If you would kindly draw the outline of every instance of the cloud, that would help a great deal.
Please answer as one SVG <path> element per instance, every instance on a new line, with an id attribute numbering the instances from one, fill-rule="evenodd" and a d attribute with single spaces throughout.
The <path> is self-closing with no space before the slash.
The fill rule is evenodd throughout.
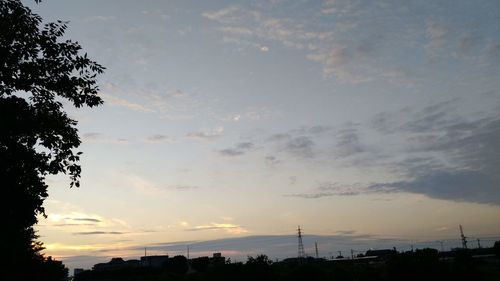
<path id="1" fill-rule="evenodd" d="M 495 175 L 491 175 L 475 171 L 459 171 L 437 170 L 425 172 L 419 171 L 415 178 L 409 180 L 396 182 L 373 184 L 370 188 L 377 192 L 404 192 L 421 193 L 434 198 L 450 200 L 475 202 L 480 203 L 500 204 L 500 190 L 498 187 L 499 177 Z"/>
<path id="2" fill-rule="evenodd" d="M 88 132 L 82 134 L 82 138 L 84 142 L 90 143 L 105 144 L 127 144 L 131 142 L 127 139 L 123 138 L 116 138 L 112 137 L 96 132 Z"/>
<path id="3" fill-rule="evenodd" d="M 254 148 L 255 145 L 253 143 L 249 142 L 240 142 L 242 143 L 238 143 L 237 146 L 238 149 L 247 150 Z"/>
<path id="4" fill-rule="evenodd" d="M 277 157 L 276 157 L 272 155 L 268 155 L 265 157 L 265 161 L 267 165 L 275 165 L 279 163 L 280 162 Z"/>
<path id="5" fill-rule="evenodd" d="M 444 48 L 448 44 L 449 30 L 442 24 L 433 19 L 428 19 L 426 23 L 426 35 L 428 39 L 428 44 L 426 45 L 426 49 L 433 54 L 440 49 Z"/>
<path id="6" fill-rule="evenodd" d="M 314 193 L 303 193 L 289 194 L 284 196 L 291 197 L 295 197 L 307 199 L 316 199 L 325 197 L 340 196 L 351 196 L 358 195 L 361 193 L 357 192 L 318 192 Z"/>
<path id="7" fill-rule="evenodd" d="M 358 125 L 354 124 L 346 124 L 344 128 L 337 132 L 336 137 L 337 142 L 336 145 L 336 153 L 337 157 L 342 158 L 348 157 L 357 154 L 364 152 L 365 148 L 361 145 L 359 133 L 358 129 Z"/>
<path id="8" fill-rule="evenodd" d="M 284 151 L 291 155 L 295 157 L 302 158 L 314 158 L 314 151 L 315 143 L 309 135 L 297 135 L 305 132 L 304 128 L 296 130 L 292 130 L 286 133 L 279 133 L 273 134 L 267 138 L 268 141 L 276 144 L 279 150 Z"/>
<path id="9" fill-rule="evenodd" d="M 236 144 L 235 148 L 231 148 L 219 150 L 218 153 L 223 156 L 237 156 L 242 155 L 247 152 L 254 148 L 255 145 L 253 143 L 249 142 L 244 142 Z"/>
<path id="10" fill-rule="evenodd" d="M 444 117 L 440 115 L 434 115 L 435 119 L 429 119 L 429 122 L 438 122 L 442 126 L 429 124 L 429 128 L 441 128 L 442 131 L 420 138 L 413 137 L 413 150 L 418 153 L 433 152 L 437 156 L 426 158 L 399 162 L 398 168 L 410 179 L 403 181 L 392 182 L 373 185 L 372 189 L 380 189 L 384 191 L 403 191 L 421 193 L 437 198 L 484 203 L 500 204 L 500 190 L 497 185 L 500 180 L 498 172 L 500 165 L 500 160 L 497 146 L 500 141 L 500 119 L 482 119 L 475 122 L 459 121 L 455 123 L 442 122 Z M 422 127 L 406 126 L 421 134 Z M 439 159 L 443 157 L 449 161 L 444 162 Z"/>
<path id="11" fill-rule="evenodd" d="M 170 96 L 178 98 L 183 97 L 185 97 L 187 94 L 184 92 L 178 89 L 169 93 Z"/>
<path id="12" fill-rule="evenodd" d="M 253 31 L 251 29 L 243 27 L 236 27 L 229 26 L 225 27 L 222 27 L 220 30 L 224 33 L 234 34 L 245 35 L 252 35 L 253 33 Z"/>
<path id="13" fill-rule="evenodd" d="M 64 219 L 76 221 L 93 222 L 99 222 L 103 221 L 101 219 L 91 218 L 66 218 Z"/>
<path id="14" fill-rule="evenodd" d="M 233 6 L 217 11 L 211 11 L 203 13 L 204 17 L 214 21 L 221 25 L 217 30 L 223 34 L 223 42 L 257 48 L 263 52 L 269 52 L 269 47 L 260 42 L 277 41 L 287 48 L 306 51 L 307 58 L 322 65 L 324 77 L 335 77 L 343 81 L 360 82 L 367 81 L 380 70 L 380 66 L 376 68 L 372 66 L 374 51 L 380 36 L 373 36 L 373 38 L 360 40 L 345 40 L 343 35 L 357 26 L 357 22 L 343 17 L 338 17 L 335 24 L 326 31 L 319 20 L 313 21 L 309 18 L 317 18 L 317 13 L 310 14 L 307 20 L 302 18 L 296 19 L 292 17 L 278 17 L 267 11 Z M 341 4 L 337 3 L 333 4 L 326 2 L 321 12 L 328 15 L 337 11 L 337 5 L 344 13 L 350 10 L 354 10 L 353 5 L 348 3 Z"/>
<path id="15" fill-rule="evenodd" d="M 141 193 L 152 195 L 157 195 L 161 194 L 164 190 L 163 190 L 157 186 L 157 184 L 149 180 L 137 175 L 134 175 L 130 174 L 132 175 L 128 175 L 123 179 L 126 180 L 126 184 L 129 185 L 136 190 Z"/>
<path id="16" fill-rule="evenodd" d="M 243 3 L 203 13 L 204 18 L 212 21 L 223 42 L 236 45 L 240 50 L 246 48 L 256 48 L 262 51 L 268 51 L 270 43 L 291 50 L 317 64 L 323 77 L 349 83 L 363 83 L 373 81 L 384 81 L 412 88 L 418 80 L 418 76 L 430 67 L 435 69 L 436 65 L 428 66 L 426 58 L 445 57 L 465 63 L 470 63 L 470 59 L 482 57 L 485 64 L 491 64 L 493 60 L 484 54 L 498 53 L 498 36 L 492 34 L 488 26 L 494 26 L 497 19 L 490 15 L 491 5 L 482 2 L 469 9 L 464 9 L 463 5 L 451 6 L 441 2 L 427 2 L 420 4 L 391 5 L 386 3 L 341 0 L 336 2 L 325 1 L 319 5 L 311 5 L 307 3 L 296 3 L 290 13 L 281 13 L 287 2 L 275 2 L 270 9 L 263 5 L 255 5 Z M 463 21 L 462 18 L 475 18 L 479 13 L 483 15 L 481 25 L 477 25 L 474 21 Z M 440 15 L 427 17 L 422 11 L 439 11 Z M 415 60 L 408 60 L 407 53 L 415 53 Z M 444 17 L 441 11 L 448 11 Z M 493 38 L 489 42 L 483 38 Z"/>
<path id="17" fill-rule="evenodd" d="M 270 141 L 275 142 L 279 142 L 292 139 L 291 138 L 291 135 L 288 133 L 277 133 L 272 135 L 267 139 Z"/>
<path id="18" fill-rule="evenodd" d="M 116 19 L 117 18 L 113 16 L 109 16 L 95 15 L 97 16 L 88 17 L 82 20 L 85 22 L 100 22 L 111 21 Z"/>
<path id="19" fill-rule="evenodd" d="M 221 117 L 221 121 L 229 122 L 250 121 L 256 121 L 282 117 L 282 113 L 279 111 L 267 108 L 268 107 L 249 107 L 241 112 L 230 114 L 222 118 Z"/>
<path id="20" fill-rule="evenodd" d="M 298 136 L 300 137 L 295 137 L 286 142 L 285 147 L 284 147 L 287 152 L 298 157 L 305 158 L 311 158 L 314 156 L 313 149 L 315 145 L 315 144 L 309 137 L 305 136 Z"/>
<path id="21" fill-rule="evenodd" d="M 76 211 L 68 210 L 70 212 L 56 213 L 49 213 L 47 218 L 41 218 L 38 225 L 44 229 L 52 231 L 61 235 L 67 235 L 69 234 L 77 236 L 82 235 L 116 235 L 132 233 L 133 228 L 124 221 L 116 218 L 107 218 L 94 214 L 86 213 L 80 210 Z M 75 250 L 80 249 L 76 246 L 69 246 L 63 249 L 59 245 L 55 245 L 50 250 L 60 251 Z M 51 209 L 54 210 L 60 209 L 61 206 L 51 204 Z M 94 247 L 86 248 L 83 250 L 90 250 Z M 71 209 L 75 209 L 73 206 Z"/>
<path id="22" fill-rule="evenodd" d="M 82 137 L 85 139 L 97 139 L 101 137 L 102 135 L 101 133 L 93 132 L 90 132 L 82 134 Z"/>
<path id="23" fill-rule="evenodd" d="M 244 228 L 241 226 L 233 224 L 225 223 L 210 223 L 212 224 L 204 225 L 199 225 L 192 228 L 186 229 L 186 231 L 199 231 L 216 230 L 214 231 L 222 230 L 229 233 L 234 234 L 238 234 L 247 233 L 248 231 Z"/>
<path id="24" fill-rule="evenodd" d="M 236 156 L 244 154 L 244 152 L 239 150 L 231 149 L 223 149 L 218 151 L 220 155 L 227 156 Z"/>
<path id="25" fill-rule="evenodd" d="M 119 235 L 126 234 L 125 232 L 115 231 L 90 231 L 86 232 L 76 232 L 72 234 L 74 235 Z"/>
<path id="26" fill-rule="evenodd" d="M 360 184 L 342 184 L 334 182 L 323 182 L 318 184 L 314 191 L 309 193 L 302 193 L 288 194 L 284 196 L 291 197 L 295 197 L 307 199 L 316 199 L 325 197 L 340 196 L 353 196 L 358 195 L 362 193 L 366 193 L 365 188 Z"/>
<path id="27" fill-rule="evenodd" d="M 78 211 L 73 211 L 66 213 L 49 213 L 46 220 L 43 221 L 48 225 L 63 226 L 69 226 L 76 225 L 74 226 L 87 225 L 103 225 L 107 224 L 107 220 L 103 219 L 101 216 L 93 214 L 88 214 Z"/>
<path id="28" fill-rule="evenodd" d="M 222 136 L 224 131 L 224 127 L 218 126 L 220 127 L 217 127 L 212 130 L 207 131 L 191 132 L 186 134 L 186 138 L 191 139 L 203 141 L 212 141 Z"/>
<path id="29" fill-rule="evenodd" d="M 176 185 L 172 187 L 175 188 L 175 189 L 183 191 L 188 190 L 198 189 L 200 188 L 199 186 L 189 185 Z"/>
<path id="30" fill-rule="evenodd" d="M 335 232 L 339 235 L 353 235 L 357 233 L 357 231 L 353 230 L 340 230 Z"/>
<path id="31" fill-rule="evenodd" d="M 168 144 L 175 143 L 175 138 L 173 137 L 161 134 L 155 134 L 157 135 L 153 135 L 146 138 L 146 143 L 157 144 Z"/>
<path id="32" fill-rule="evenodd" d="M 274 146 L 274 153 L 285 152 L 295 157 L 313 159 L 315 163 L 327 163 L 334 164 L 341 160 L 341 165 L 364 170 L 369 174 L 373 172 L 386 175 L 384 181 L 377 176 L 369 176 L 361 183 L 322 182 L 310 191 L 288 194 L 284 196 L 313 199 L 337 196 L 352 196 L 362 194 L 405 192 L 416 193 L 439 199 L 492 204 L 500 204 L 499 172 L 500 160 L 498 145 L 500 141 L 500 115 L 495 110 L 487 110 L 483 107 L 481 111 L 469 116 L 463 114 L 463 110 L 469 105 L 466 100 L 454 98 L 437 102 L 421 108 L 404 108 L 395 111 L 378 113 L 369 123 L 348 123 L 337 130 L 317 130 L 326 133 L 318 134 L 306 133 L 308 128 L 301 128 L 271 135 L 266 141 Z M 372 136 L 364 139 L 363 134 Z M 495 104 L 490 105 L 493 109 Z"/>
<path id="33" fill-rule="evenodd" d="M 205 18 L 223 23 L 229 21 L 233 15 L 233 13 L 237 11 L 239 9 L 233 6 L 232 6 L 216 11 L 207 11 L 202 14 Z"/>
<path id="34" fill-rule="evenodd" d="M 59 224 L 52 224 L 51 226 L 61 227 L 72 226 L 94 226 L 97 224 L 91 223 L 63 223 Z"/>
<path id="35" fill-rule="evenodd" d="M 495 204 L 500 204 L 500 189 L 498 189 L 500 160 L 498 146 L 500 142 L 500 117 L 497 113 L 489 114 L 484 113 L 474 119 L 468 119 L 454 113 L 458 108 L 460 100 L 455 99 L 433 104 L 413 113 L 385 114 L 383 118 L 378 115 L 375 128 L 383 132 L 390 132 L 393 138 L 401 138 L 408 144 L 403 147 L 404 159 L 395 159 L 389 165 L 395 174 L 399 175 L 405 179 L 372 184 L 370 190 L 380 192 L 411 192 L 424 194 L 431 197 L 451 200 Z"/>
<path id="36" fill-rule="evenodd" d="M 144 112 L 146 113 L 155 112 L 151 109 L 146 107 L 146 106 L 136 103 L 130 101 L 125 99 L 113 96 L 109 94 L 101 93 L 101 96 L 107 104 L 110 104 L 114 106 L 119 106 L 127 108 L 134 111 Z"/>

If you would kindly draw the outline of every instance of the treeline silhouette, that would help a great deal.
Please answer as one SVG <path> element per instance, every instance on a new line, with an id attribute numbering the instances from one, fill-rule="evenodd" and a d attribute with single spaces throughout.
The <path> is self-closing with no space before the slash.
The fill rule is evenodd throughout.
<path id="1" fill-rule="evenodd" d="M 435 249 L 421 249 L 414 251 L 399 253 L 395 251 L 382 259 L 372 260 L 362 259 L 328 260 L 311 258 L 297 259 L 288 259 L 278 262 L 273 262 L 265 254 L 254 257 L 249 256 L 245 263 L 239 262 L 214 265 L 200 259 L 187 260 L 184 256 L 178 256 L 171 258 L 159 268 L 140 267 L 106 271 L 85 271 L 75 276 L 75 281 L 96 280 L 94 281 L 131 280 L 137 281 L 144 280 L 152 281 L 171 280 L 215 280 L 219 281 L 230 280 L 240 280 L 244 281 L 257 280 L 305 280 L 309 281 L 318 280 L 347 280 L 368 281 L 387 280 L 392 281 L 407 280 L 411 281 L 415 280 L 500 280 L 500 262 L 499 253 L 500 243 L 496 242 L 495 247 L 497 252 L 496 257 L 491 255 L 486 258 L 473 258 L 471 250 L 461 249 L 454 251 L 453 257 L 444 257 Z"/>

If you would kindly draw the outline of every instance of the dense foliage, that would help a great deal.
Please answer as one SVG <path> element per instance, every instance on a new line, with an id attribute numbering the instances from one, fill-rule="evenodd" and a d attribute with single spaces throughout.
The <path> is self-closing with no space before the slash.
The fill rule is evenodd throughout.
<path id="1" fill-rule="evenodd" d="M 4 217 L 4 226 L 0 232 L 2 257 L 0 275 L 0 280 L 11 280 L 15 278 L 26 280 L 31 276 L 42 276 L 35 270 L 40 262 L 52 263 L 39 254 L 42 247 L 33 229 L 39 215 L 45 215 L 43 205 L 44 200 L 48 195 L 45 179 L 47 175 L 62 173 L 68 174 L 71 180 L 71 186 L 78 186 L 81 169 L 78 163 L 80 154 L 73 151 L 81 144 L 76 127 L 77 122 L 68 117 L 63 107 L 62 101 L 68 101 L 76 107 L 100 105 L 102 101 L 98 94 L 97 75 L 103 72 L 103 67 L 89 59 L 86 54 L 81 54 L 81 47 L 76 41 L 62 40 L 67 26 L 65 22 L 59 21 L 52 23 L 42 24 L 42 18 L 35 14 L 18 0 L 0 0 L 0 176 L 3 199 L 0 210 Z"/>

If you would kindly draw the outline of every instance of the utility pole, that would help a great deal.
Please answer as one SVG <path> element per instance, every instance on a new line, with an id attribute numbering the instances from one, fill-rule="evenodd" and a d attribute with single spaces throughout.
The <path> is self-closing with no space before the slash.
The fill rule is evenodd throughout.
<path id="1" fill-rule="evenodd" d="M 305 254 L 302 238 L 302 234 L 301 229 L 299 224 L 297 231 L 298 231 L 298 258 L 300 259 L 305 258 L 306 255 Z"/>
<path id="2" fill-rule="evenodd" d="M 190 257 L 190 248 L 188 244 L 187 246 L 187 258 L 188 272 L 192 272 L 192 267 Z"/>
<path id="3" fill-rule="evenodd" d="M 439 241 L 441 249 L 441 252 L 444 252 L 443 241 Z"/>
<path id="4" fill-rule="evenodd" d="M 147 249 L 145 246 L 144 251 L 144 255 L 146 258 L 147 254 Z"/>
<path id="5" fill-rule="evenodd" d="M 467 237 L 464 235 L 462 225 L 459 225 L 460 233 L 461 234 L 462 246 L 465 249 L 467 249 Z"/>
<path id="6" fill-rule="evenodd" d="M 477 238 L 477 242 L 478 248 L 481 248 L 480 240 L 481 239 Z"/>
<path id="7" fill-rule="evenodd" d="M 351 251 L 351 259 L 354 259 L 354 253 L 353 249 L 349 250 Z"/>
<path id="8" fill-rule="evenodd" d="M 315 242 L 315 249 L 316 259 L 319 259 L 318 248 L 317 242 Z"/>

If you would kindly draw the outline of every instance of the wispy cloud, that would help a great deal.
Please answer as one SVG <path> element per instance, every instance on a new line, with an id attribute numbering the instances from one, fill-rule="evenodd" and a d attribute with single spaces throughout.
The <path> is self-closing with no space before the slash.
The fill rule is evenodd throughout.
<path id="1" fill-rule="evenodd" d="M 157 135 L 152 135 L 146 138 L 145 141 L 146 143 L 155 144 L 169 144 L 174 143 L 176 142 L 176 138 L 174 138 L 174 137 L 161 134 L 155 134 Z"/>
<path id="2" fill-rule="evenodd" d="M 84 142 L 90 143 L 107 144 L 118 144 L 122 145 L 125 144 L 129 144 L 130 142 L 128 139 L 124 138 L 119 138 L 108 136 L 104 134 L 96 132 L 88 132 L 82 134 L 82 138 Z"/>
<path id="3" fill-rule="evenodd" d="M 114 16 L 107 16 L 101 15 L 98 15 L 89 17 L 83 19 L 84 22 L 103 22 L 115 20 L 117 18 Z"/>
<path id="4" fill-rule="evenodd" d="M 359 130 L 358 128 L 359 124 L 353 124 L 349 123 L 343 126 L 345 127 L 341 129 L 336 133 L 337 144 L 336 142 L 336 157 L 343 158 L 348 157 L 365 151 L 365 149 L 361 143 L 359 134 Z"/>
<path id="5" fill-rule="evenodd" d="M 117 97 L 109 94 L 104 93 L 100 93 L 101 97 L 103 98 L 105 102 L 114 106 L 119 106 L 127 108 L 131 110 L 142 112 L 151 113 L 149 112 L 154 112 L 153 110 L 143 105 L 136 103 L 130 101 L 126 99 Z"/>
<path id="6" fill-rule="evenodd" d="M 307 199 L 316 199 L 325 197 L 340 196 L 353 196 L 369 192 L 367 188 L 361 184 L 343 184 L 335 182 L 323 182 L 318 184 L 318 186 L 312 192 L 308 193 L 300 193 L 290 194 L 284 195 L 290 197 L 295 197 Z"/>
<path id="7" fill-rule="evenodd" d="M 198 189 L 200 188 L 200 186 L 192 185 L 174 185 L 173 188 L 177 190 L 184 191 Z"/>
<path id="8" fill-rule="evenodd" d="M 290 132 L 282 133 L 277 133 L 270 135 L 266 140 L 276 147 L 278 151 L 283 151 L 292 156 L 300 158 L 313 158 L 315 154 L 314 150 L 316 146 L 315 142 L 310 134 L 305 133 L 306 129 L 302 128 L 298 130 L 291 130 Z"/>
<path id="9" fill-rule="evenodd" d="M 206 231 L 211 230 L 216 231 L 220 230 L 233 234 L 241 234 L 246 233 L 249 231 L 242 227 L 243 226 L 233 224 L 225 223 L 209 223 L 211 224 L 203 225 L 199 225 L 192 228 L 189 228 L 185 230 L 188 231 Z"/>
<path id="10" fill-rule="evenodd" d="M 221 149 L 223 150 L 219 150 L 218 153 L 223 156 L 236 156 L 244 154 L 244 152 L 240 150 L 232 149 Z"/>
<path id="11" fill-rule="evenodd" d="M 79 210 L 77 211 L 71 211 L 64 213 L 48 213 L 47 218 L 45 219 L 40 219 L 39 227 L 43 227 L 43 229 L 49 229 L 56 232 L 68 234 L 79 235 L 106 234 L 122 234 L 129 233 L 133 230 L 127 222 L 117 218 L 108 218 L 96 214 L 88 213 Z M 58 209 L 57 205 L 51 204 L 52 209 Z"/>
<path id="12" fill-rule="evenodd" d="M 164 192 L 164 190 L 160 188 L 157 184 L 141 176 L 137 175 L 130 174 L 125 177 L 127 185 L 128 185 L 137 191 L 144 194 L 151 195 L 158 195 Z"/>
<path id="13" fill-rule="evenodd" d="M 287 48 L 302 53 L 305 57 L 321 66 L 323 76 L 345 82 L 358 83 L 383 80 L 411 87 L 415 82 L 414 73 L 407 70 L 423 66 L 423 64 L 416 65 L 405 59 L 393 60 L 394 52 L 386 52 L 392 45 L 417 55 L 423 53 L 421 58 L 441 56 L 447 56 L 462 59 L 457 53 L 467 54 L 468 57 L 482 57 L 487 49 L 484 42 L 480 39 L 483 35 L 473 23 L 457 20 L 452 17 L 445 18 L 435 17 L 422 18 L 414 15 L 421 13 L 421 9 L 435 10 L 451 9 L 456 13 L 464 13 L 442 3 L 434 2 L 421 5 L 390 5 L 374 2 L 340 1 L 325 1 L 320 5 L 311 5 L 307 3 L 297 4 L 302 13 L 284 16 L 277 11 L 285 2 L 276 2 L 274 8 L 264 8 L 258 5 L 242 4 L 205 12 L 201 15 L 214 22 L 223 42 L 267 51 L 268 42 L 276 42 Z M 488 9 L 488 5 L 480 4 L 478 9 Z M 475 32 L 474 38 L 467 36 L 466 32 Z M 327 20 L 334 16 L 335 21 Z"/>
<path id="14" fill-rule="evenodd" d="M 119 235 L 126 234 L 125 232 L 115 231 L 90 231 L 86 232 L 76 232 L 72 234 L 74 235 Z"/>
<path id="15" fill-rule="evenodd" d="M 313 149 L 315 145 L 314 141 L 310 138 L 306 136 L 298 136 L 300 137 L 296 137 L 292 138 L 285 143 L 284 149 L 290 153 L 299 157 L 303 157 L 308 158 L 315 156 L 314 155 Z"/>
<path id="16" fill-rule="evenodd" d="M 221 137 L 223 135 L 224 129 L 221 125 L 211 130 L 207 130 L 195 132 L 191 132 L 186 134 L 186 138 L 191 139 L 203 141 L 212 141 L 216 139 Z"/>
<path id="17" fill-rule="evenodd" d="M 223 117 L 219 120 L 226 122 L 254 121 L 258 121 L 276 118 L 280 118 L 284 115 L 278 110 L 265 107 L 249 107 L 239 112 L 230 114 Z M 264 52 L 268 51 L 267 47 L 258 46 Z"/>
<path id="18" fill-rule="evenodd" d="M 275 156 L 271 155 L 267 155 L 264 160 L 267 165 L 272 165 L 270 166 L 278 164 L 281 161 Z"/>
<path id="19" fill-rule="evenodd" d="M 250 142 L 241 142 L 243 143 L 238 143 L 234 148 L 230 148 L 226 149 L 218 150 L 218 153 L 223 156 L 237 156 L 242 155 L 247 152 L 251 150 L 255 147 L 254 143 Z"/>
<path id="20" fill-rule="evenodd" d="M 101 219 L 91 218 L 64 218 L 67 220 L 79 221 L 90 222 L 101 222 Z"/>

